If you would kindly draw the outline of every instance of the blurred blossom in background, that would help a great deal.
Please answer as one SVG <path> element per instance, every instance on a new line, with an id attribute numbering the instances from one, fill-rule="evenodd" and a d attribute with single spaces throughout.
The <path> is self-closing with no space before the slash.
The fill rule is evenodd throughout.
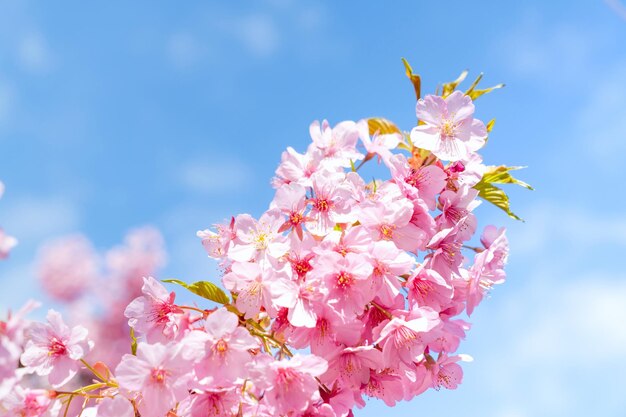
<path id="1" fill-rule="evenodd" d="M 423 79 L 424 94 L 469 68 L 470 77 L 485 72 L 485 86 L 505 82 L 508 87 L 480 98 L 477 118 L 498 120 L 483 153 L 487 164 L 528 165 L 516 175 L 536 187 L 533 193 L 508 187 L 514 211 L 527 221 L 519 224 L 486 203 L 476 210 L 480 223 L 507 226 L 511 248 L 507 280 L 472 316 L 473 327 L 460 351 L 476 358 L 465 366 L 464 383 L 455 391 L 430 392 L 391 411 L 375 400 L 356 415 L 447 415 L 455 413 L 493 417 L 624 415 L 626 400 L 622 375 L 626 372 L 626 274 L 620 261 L 626 246 L 626 220 L 622 157 L 626 149 L 626 7 L 618 0 L 578 2 L 532 0 L 524 2 L 400 1 L 391 4 L 276 0 L 231 4 L 224 2 L 157 6 L 150 2 L 57 5 L 11 0 L 0 4 L 0 178 L 7 186 L 0 204 L 0 225 L 21 242 L 0 265 L 0 311 L 18 308 L 33 297 L 50 307 L 74 300 L 70 309 L 91 310 L 106 336 L 127 344 L 122 308 L 135 297 L 142 274 L 191 281 L 219 277 L 215 264 L 208 260 L 195 232 L 239 213 L 261 214 L 274 194 L 269 183 L 284 148 L 306 149 L 310 121 L 326 118 L 333 124 L 342 120 L 384 115 L 408 131 L 415 123 L 414 95 L 399 58 L 406 57 Z M 120 316 L 110 317 L 95 314 L 118 302 Z M 97 300 L 83 300 L 80 294 L 97 288 Z"/>

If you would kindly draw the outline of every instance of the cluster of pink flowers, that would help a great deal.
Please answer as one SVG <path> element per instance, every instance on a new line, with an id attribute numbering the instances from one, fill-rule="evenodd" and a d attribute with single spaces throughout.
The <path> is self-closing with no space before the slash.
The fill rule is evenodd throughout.
<path id="1" fill-rule="evenodd" d="M 366 397 L 378 398 L 390 406 L 431 389 L 455 389 L 464 375 L 458 362 L 470 360 L 469 356 L 456 353 L 470 326 L 461 316 L 472 312 L 492 286 L 504 281 L 508 247 L 504 229 L 486 226 L 475 246 L 469 244 L 476 232 L 477 185 L 486 169 L 478 152 L 487 139 L 487 127 L 474 117 L 474 104 L 469 96 L 456 90 L 444 98 L 430 95 L 417 102 L 418 125 L 408 134 L 374 129 L 368 120 L 341 122 L 332 128 L 327 121 L 310 125 L 311 143 L 304 154 L 288 148 L 283 154 L 273 182 L 276 192 L 268 208 L 258 219 L 244 213 L 223 224 L 197 233 L 210 257 L 218 260 L 229 296 L 212 283 L 181 284 L 219 305 L 198 307 L 177 303 L 175 294 L 145 271 L 140 294 L 133 288 L 121 289 L 135 298 L 122 308 L 133 335 L 122 358 L 111 358 L 106 363 L 88 361 L 94 345 L 83 326 L 67 327 L 57 312 L 49 310 L 46 324 L 32 323 L 23 331 L 23 313 L 12 317 L 0 327 L 0 367 L 4 391 L 0 391 L 0 416 L 56 416 L 71 415 L 111 417 L 287 416 L 351 416 L 355 407 L 364 407 Z M 97 267 L 91 247 L 82 238 L 73 238 L 43 252 L 42 277 L 51 294 L 68 301 L 78 299 Z M 122 251 L 111 253 L 107 260 L 114 275 L 142 256 Z M 377 159 L 387 178 L 366 182 L 358 172 L 365 162 Z M 52 390 L 26 389 L 27 374 L 46 378 Z M 64 286 L 58 275 L 70 272 L 74 278 Z M 108 350 L 106 336 L 97 341 Z"/>
<path id="2" fill-rule="evenodd" d="M 71 324 L 81 324 L 87 328 L 91 337 L 97 344 L 93 356 L 113 367 L 128 349 L 129 329 L 123 311 L 132 300 L 141 295 L 142 277 L 156 275 L 166 261 L 163 237 L 157 229 L 146 226 L 128 231 L 123 243 L 112 248 L 103 253 L 99 253 L 85 236 L 77 234 L 65 236 L 48 242 L 40 248 L 37 263 L 37 274 L 42 288 L 49 297 L 63 305 L 73 319 Z"/>

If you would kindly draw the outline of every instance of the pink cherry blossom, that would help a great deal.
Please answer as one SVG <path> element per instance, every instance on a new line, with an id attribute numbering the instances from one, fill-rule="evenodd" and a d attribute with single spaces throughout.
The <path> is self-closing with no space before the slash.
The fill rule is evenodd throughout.
<path id="1" fill-rule="evenodd" d="M 424 98 L 419 100 L 416 106 L 417 117 L 425 124 L 416 126 L 411 132 L 411 139 L 414 145 L 420 148 L 432 151 L 434 155 L 443 160 L 455 161 L 468 159 L 470 155 L 484 145 L 487 134 L 485 126 L 480 120 L 473 119 L 474 107 L 471 98 L 459 91 L 455 91 L 444 99 L 438 96 L 428 95 Z"/>
<path id="2" fill-rule="evenodd" d="M 297 354 L 288 360 L 274 361 L 267 364 L 263 373 L 262 382 L 266 389 L 266 398 L 268 403 L 275 411 L 275 415 L 281 415 L 296 412 L 304 412 L 312 401 L 319 397 L 318 384 L 314 377 L 318 377 L 324 373 L 328 367 L 327 361 L 315 355 L 301 355 Z"/>
<path id="3" fill-rule="evenodd" d="M 234 263 L 230 272 L 225 275 L 222 280 L 226 288 L 238 294 L 236 302 L 237 308 L 248 318 L 253 317 L 260 312 L 262 307 L 273 313 L 277 307 L 291 307 L 295 304 L 298 291 L 296 284 L 288 278 L 288 270 L 286 266 L 277 271 L 260 265 L 256 263 Z"/>
<path id="4" fill-rule="evenodd" d="M 503 283 L 505 278 L 505 273 L 503 269 L 506 263 L 508 255 L 508 241 L 505 235 L 505 228 L 499 230 L 493 226 L 488 226 L 481 237 L 481 241 L 486 249 L 476 254 L 473 265 L 468 272 L 467 295 L 467 314 L 471 315 L 476 305 L 478 305 L 486 293 L 491 289 L 493 285 Z"/>
<path id="5" fill-rule="evenodd" d="M 151 416 L 163 416 L 180 401 L 187 396 L 190 383 L 193 377 L 190 360 L 184 359 L 181 353 L 181 346 L 173 342 L 166 345 L 158 343 L 150 344 L 139 342 L 136 356 L 128 354 L 124 355 L 120 363 L 115 370 L 116 379 L 121 389 L 128 390 L 133 396 L 138 395 L 138 409 L 142 415 Z"/>
<path id="6" fill-rule="evenodd" d="M 195 393 L 191 402 L 191 406 L 190 417 L 211 417 L 234 416 L 238 410 L 240 402 L 240 397 L 235 389 L 223 389 L 219 390 L 211 390 Z"/>
<path id="7" fill-rule="evenodd" d="M 326 298 L 330 304 L 338 310 L 350 314 L 358 314 L 362 312 L 365 306 L 374 296 L 373 289 L 368 280 L 373 270 L 372 266 L 368 261 L 367 257 L 359 254 L 349 253 L 344 257 L 334 252 L 326 252 L 317 259 L 315 265 L 315 274 L 322 282 L 328 293 Z"/>
<path id="8" fill-rule="evenodd" d="M 39 274 L 45 290 L 64 305 L 69 315 L 87 325 L 101 347 L 94 351 L 83 326 L 65 326 L 59 314 L 50 309 L 47 322 L 30 324 L 24 317 L 32 305 L 0 322 L 0 416 L 57 417 L 63 404 L 66 415 L 90 417 L 198 417 L 203 416 L 274 417 L 351 417 L 371 396 L 391 406 L 432 389 L 455 389 L 462 380 L 461 362 L 469 358 L 456 352 L 471 326 L 461 315 L 470 315 L 493 286 L 504 281 L 509 246 L 503 230 L 488 225 L 475 248 L 479 197 L 476 187 L 487 169 L 477 151 L 486 142 L 485 125 L 473 118 L 474 106 L 469 97 L 457 91 L 445 97 L 427 96 L 415 107 L 420 121 L 410 134 L 412 143 L 405 143 L 403 134 L 370 134 L 368 120 L 342 122 L 333 127 L 326 121 L 310 124 L 311 141 L 304 155 L 289 147 L 283 154 L 272 183 L 276 190 L 269 207 L 258 219 L 244 213 L 197 234 L 209 257 L 215 259 L 225 292 L 206 282 L 190 286 L 173 280 L 196 294 L 191 306 L 152 277 L 165 261 L 164 240 L 156 229 L 146 227 L 129 232 L 124 243 L 100 255 L 84 237 L 65 237 L 41 250 Z M 28 373 L 46 376 L 53 390 L 34 390 L 43 383 Z M 381 163 L 365 175 L 361 166 L 377 157 Z M 3 235 L 0 229 L 0 257 L 4 256 Z M 57 389 L 79 373 L 68 388 Z"/>
<path id="9" fill-rule="evenodd" d="M 345 121 L 338 124 L 332 129 L 326 119 L 321 124 L 315 120 L 310 126 L 309 130 L 312 140 L 311 146 L 321 150 L 325 158 L 337 160 L 341 166 L 349 167 L 350 163 L 363 158 L 363 155 L 356 151 L 356 146 L 359 137 L 359 133 L 356 123 L 349 121 Z"/>
<path id="10" fill-rule="evenodd" d="M 349 347 L 338 350 L 329 361 L 329 369 L 321 378 L 322 381 L 332 386 L 333 382 L 337 381 L 343 386 L 359 388 L 363 385 L 368 383 L 370 375 L 370 371 L 375 371 L 384 368 L 382 353 L 371 345 L 367 346 Z"/>
<path id="11" fill-rule="evenodd" d="M 403 399 L 404 391 L 404 382 L 398 373 L 397 373 L 391 368 L 385 368 L 385 369 L 378 371 L 371 369 L 369 379 L 363 390 L 366 395 L 383 400 L 388 406 L 392 407 L 399 401 Z"/>
<path id="12" fill-rule="evenodd" d="M 434 251 L 429 256 L 428 268 L 435 270 L 446 279 L 450 278 L 452 275 L 459 276 L 460 272 L 459 269 L 463 261 L 463 256 L 461 252 L 462 242 L 459 238 L 454 227 L 441 230 L 434 236 L 428 244 L 428 248 Z"/>
<path id="13" fill-rule="evenodd" d="M 309 214 L 310 219 L 306 224 L 307 229 L 314 235 L 322 236 L 327 234 L 337 224 L 348 220 L 349 206 L 351 195 L 349 188 L 343 185 L 344 174 L 333 174 L 327 171 L 322 171 L 312 175 L 312 196 L 309 202 L 311 206 L 311 210 Z"/>
<path id="14" fill-rule="evenodd" d="M 284 219 L 279 209 L 274 209 L 263 214 L 258 221 L 248 215 L 238 215 L 235 222 L 235 232 L 237 237 L 233 240 L 232 245 L 228 251 L 228 255 L 233 261 L 242 262 L 261 260 L 268 256 L 276 258 L 283 256 L 288 250 L 288 246 L 279 230 L 284 223 Z"/>
<path id="15" fill-rule="evenodd" d="M 362 225 L 372 233 L 375 240 L 393 241 L 398 248 L 415 253 L 423 244 L 427 237 L 425 232 L 420 229 L 414 224 L 410 222 L 413 214 L 413 205 L 410 200 L 404 198 L 400 198 L 392 201 L 379 202 L 366 205 L 362 205 L 362 209 L 359 211 L 358 218 Z"/>
<path id="16" fill-rule="evenodd" d="M 292 229 L 300 239 L 303 239 L 303 223 L 309 219 L 305 217 L 306 201 L 306 189 L 299 184 L 293 183 L 280 187 L 276 192 L 274 199 L 270 205 L 270 209 L 278 208 L 286 217 L 286 220 L 278 230 L 279 233 Z"/>
<path id="17" fill-rule="evenodd" d="M 400 294 L 401 287 L 401 283 L 398 277 L 404 275 L 409 274 L 415 264 L 415 259 L 405 252 L 398 249 L 392 242 L 384 241 L 379 241 L 371 245 L 370 250 L 371 263 L 373 267 L 372 278 L 372 283 L 376 296 L 382 303 L 387 305 L 392 304 L 394 299 Z"/>
<path id="18" fill-rule="evenodd" d="M 435 165 L 423 166 L 416 169 L 410 166 L 405 156 L 401 154 L 397 154 L 390 158 L 390 169 L 394 180 L 406 196 L 412 199 L 420 199 L 425 202 L 430 210 L 435 210 L 436 202 L 435 196 L 443 190 L 446 184 L 446 174 L 439 166 Z"/>
<path id="19" fill-rule="evenodd" d="M 51 385 L 56 388 L 64 385 L 74 377 L 80 368 L 78 361 L 84 357 L 91 349 L 93 345 L 87 338 L 87 330 L 81 326 L 76 326 L 70 329 L 63 321 L 60 314 L 53 310 L 49 310 L 47 316 L 47 324 L 37 323 L 32 323 L 28 329 L 28 339 L 24 352 L 21 356 L 21 361 L 28 370 L 42 376 L 47 376 Z"/>
<path id="20" fill-rule="evenodd" d="M 149 341 L 159 341 L 161 342 L 175 338 L 181 329 L 185 319 L 183 310 L 174 303 L 175 297 L 175 292 L 169 293 L 164 286 L 152 277 L 145 277 L 142 291 L 144 295 L 133 300 L 126 308 L 124 313 L 128 320 L 128 325 L 140 334 L 145 334 Z"/>
<path id="21" fill-rule="evenodd" d="M 49 242 L 40 249 L 38 264 L 38 274 L 42 287 L 48 295 L 60 301 L 71 302 L 82 296 L 99 277 L 99 259 L 89 240 L 81 235 L 71 235 Z"/>
<path id="22" fill-rule="evenodd" d="M 282 153 L 281 163 L 276 171 L 276 176 L 273 183 L 276 188 L 286 184 L 297 183 L 306 187 L 311 187 L 311 176 L 321 169 L 337 172 L 341 172 L 341 167 L 325 162 L 322 150 L 316 149 L 310 150 L 304 155 L 297 153 L 293 148 L 289 147 Z"/>
<path id="23" fill-rule="evenodd" d="M 363 323 L 353 316 L 349 316 L 338 311 L 330 305 L 322 304 L 317 304 L 316 309 L 316 322 L 314 327 L 310 328 L 302 327 L 295 329 L 289 340 L 294 347 L 301 349 L 309 346 L 313 354 L 323 355 L 334 350 L 339 343 L 348 346 L 353 346 L 357 344 L 361 336 Z"/>
<path id="24" fill-rule="evenodd" d="M 199 378 L 209 378 L 208 383 L 215 387 L 226 387 L 231 385 L 239 378 L 245 378 L 246 373 L 245 364 L 250 361 L 251 356 L 248 350 L 258 348 L 260 343 L 246 330 L 238 325 L 238 316 L 223 308 L 215 311 L 205 320 L 204 331 L 194 331 L 186 340 L 186 344 L 190 346 L 192 350 L 186 355 L 194 358 L 197 363 L 195 370 Z"/>
<path id="25" fill-rule="evenodd" d="M 378 339 L 376 343 L 381 345 L 384 358 L 386 365 L 393 366 L 396 362 L 397 358 L 408 365 L 419 360 L 424 351 L 425 346 L 419 334 L 430 331 L 440 323 L 438 315 L 434 310 L 426 308 L 417 308 L 406 319 L 395 317 L 385 324 L 381 331 Z"/>
<path id="26" fill-rule="evenodd" d="M 377 131 L 371 138 L 369 132 L 369 128 L 367 120 L 362 120 L 357 123 L 357 127 L 359 131 L 359 136 L 367 152 L 366 158 L 374 155 L 378 156 L 379 161 L 382 159 L 387 165 L 390 157 L 393 155 L 391 150 L 396 148 L 402 140 L 402 136 L 400 133 L 380 134 Z"/>
<path id="27" fill-rule="evenodd" d="M 228 225 L 216 225 L 217 233 L 207 229 L 197 232 L 197 236 L 201 239 L 203 245 L 209 256 L 213 258 L 220 259 L 226 256 L 231 245 L 232 240 L 236 238 L 235 223 L 235 218 L 233 217 Z"/>
<path id="28" fill-rule="evenodd" d="M 104 398 L 97 408 L 97 414 L 94 414 L 94 416 L 101 417 L 135 417 L 135 413 L 132 405 L 129 400 L 121 396 L 117 396 L 113 398 Z"/>
<path id="29" fill-rule="evenodd" d="M 49 392 L 43 389 L 34 389 L 24 388 L 20 386 L 16 386 L 9 395 L 0 400 L 0 417 L 56 417 L 61 407 L 61 403 L 52 399 Z"/>
<path id="30" fill-rule="evenodd" d="M 450 357 L 447 354 L 443 353 L 437 359 L 436 363 L 426 365 L 431 374 L 430 380 L 433 387 L 438 390 L 442 387 L 449 389 L 456 389 L 462 380 L 463 374 L 462 368 L 456 363 L 461 360 L 471 361 L 471 357 L 459 355 Z"/>
<path id="31" fill-rule="evenodd" d="M 408 289 L 408 297 L 411 302 L 421 306 L 429 306 L 436 310 L 440 311 L 446 308 L 451 302 L 453 295 L 453 287 L 435 270 L 425 268 L 422 266 L 408 279 L 406 286 Z"/>

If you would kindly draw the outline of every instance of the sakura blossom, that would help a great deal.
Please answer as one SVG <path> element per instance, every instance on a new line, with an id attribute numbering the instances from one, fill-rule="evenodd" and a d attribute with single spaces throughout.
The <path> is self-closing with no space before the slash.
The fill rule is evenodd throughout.
<path id="1" fill-rule="evenodd" d="M 78 361 L 84 358 L 92 348 L 93 344 L 87 337 L 87 329 L 81 326 L 71 328 L 64 323 L 60 313 L 50 309 L 46 317 L 48 324 L 32 323 L 27 330 L 27 341 L 21 357 L 21 361 L 29 372 L 35 372 L 39 375 L 48 376 L 48 380 L 53 387 L 61 387 L 71 380 L 79 370 L 80 365 Z"/>
<path id="2" fill-rule="evenodd" d="M 145 277 L 142 289 L 144 295 L 133 300 L 126 308 L 124 313 L 128 319 L 128 325 L 140 334 L 145 334 L 147 339 L 153 341 L 164 341 L 175 338 L 179 332 L 184 331 L 185 316 L 184 311 L 174 303 L 175 299 L 175 293 L 167 291 L 165 287 L 152 277 Z"/>
<path id="3" fill-rule="evenodd" d="M 479 120 L 473 118 L 474 110 L 474 105 L 470 97 L 457 90 L 444 99 L 434 95 L 429 95 L 419 100 L 416 106 L 417 117 L 425 124 L 414 127 L 411 133 L 411 139 L 414 145 L 420 148 L 432 151 L 434 155 L 441 159 L 451 161 L 467 160 L 471 154 L 483 146 L 487 135 L 485 125 Z"/>
<path id="4" fill-rule="evenodd" d="M 208 257 L 217 261 L 217 276 L 194 282 L 161 276 L 159 270 L 165 263 L 164 239 L 154 227 L 131 230 L 122 244 L 101 253 L 81 234 L 51 241 L 41 249 L 37 268 L 44 291 L 65 306 L 69 326 L 57 311 L 49 309 L 45 323 L 29 321 L 24 317 L 37 306 L 32 302 L 0 323 L 0 416 L 56 417 L 73 415 L 110 417 L 297 416 L 349 417 L 370 398 L 378 398 L 391 407 L 403 400 L 409 401 L 428 390 L 455 389 L 463 381 L 463 363 L 471 359 L 458 351 L 472 326 L 466 320 L 496 285 L 503 283 L 509 248 L 504 228 L 479 225 L 479 206 L 489 170 L 478 153 L 488 137 L 486 127 L 475 116 L 471 92 L 456 91 L 448 84 L 442 96 L 430 95 L 417 101 L 418 124 L 408 134 L 387 120 L 367 119 L 332 124 L 326 120 L 309 125 L 311 141 L 302 154 L 290 147 L 283 154 L 272 181 L 276 193 L 261 213 L 236 215 L 196 233 Z M 377 157 L 382 175 L 370 181 L 360 168 Z M 5 253 L 4 238 L 0 228 L 0 258 Z M 181 286 L 194 298 L 178 296 Z"/>
<path id="5" fill-rule="evenodd" d="M 120 387 L 128 392 L 138 404 L 139 411 L 147 416 L 165 416 L 177 403 L 185 398 L 188 394 L 189 385 L 193 378 L 193 372 L 189 367 L 190 361 L 183 358 L 181 351 L 181 345 L 171 344 L 166 345 L 158 343 L 150 344 L 139 342 L 136 356 L 129 354 L 125 355 L 115 370 L 116 378 Z"/>

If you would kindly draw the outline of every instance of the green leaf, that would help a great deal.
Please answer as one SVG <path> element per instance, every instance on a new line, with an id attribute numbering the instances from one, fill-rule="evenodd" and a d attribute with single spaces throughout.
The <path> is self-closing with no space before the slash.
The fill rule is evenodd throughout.
<path id="1" fill-rule="evenodd" d="M 483 73 L 480 73 L 478 77 L 474 81 L 466 91 L 465 94 L 469 96 L 473 100 L 474 100 L 482 95 L 505 86 L 504 84 L 499 84 L 495 86 L 485 89 L 476 89 L 476 88 L 483 77 Z"/>
<path id="2" fill-rule="evenodd" d="M 493 184 L 516 184 L 533 191 L 533 189 L 530 185 L 513 177 L 509 172 L 523 168 L 518 166 L 511 167 L 503 166 L 490 166 L 487 170 L 483 177 L 474 187 L 479 192 L 478 195 L 485 200 L 493 204 L 503 210 L 511 217 L 517 220 L 524 221 L 511 211 L 509 198 L 505 192 Z"/>
<path id="3" fill-rule="evenodd" d="M 131 344 L 131 353 L 136 356 L 137 348 L 137 339 L 134 333 L 134 330 L 131 326 L 130 330 Z"/>
<path id="4" fill-rule="evenodd" d="M 409 79 L 413 85 L 416 97 L 416 100 L 419 100 L 421 96 L 421 79 L 418 74 L 414 74 L 412 69 L 406 58 L 401 58 L 405 68 L 406 75 Z"/>
<path id="5" fill-rule="evenodd" d="M 186 283 L 180 280 L 176 279 L 165 279 L 161 281 L 167 283 L 173 283 L 177 284 L 186 288 L 188 287 Z"/>
<path id="6" fill-rule="evenodd" d="M 230 299 L 223 290 L 216 285 L 210 282 L 206 281 L 198 281 L 188 286 L 188 289 L 192 292 L 202 297 L 221 304 L 226 304 L 230 302 Z"/>
<path id="7" fill-rule="evenodd" d="M 457 79 L 451 82 L 443 84 L 442 97 L 444 98 L 450 95 L 462 81 L 464 81 L 468 74 L 468 70 L 464 70 L 459 76 Z"/>
<path id="8" fill-rule="evenodd" d="M 497 187 L 492 184 L 485 183 L 483 184 L 479 183 L 474 187 L 479 191 L 478 195 L 487 201 L 493 204 L 501 209 L 506 212 L 508 216 L 520 221 L 524 221 L 520 217 L 513 213 L 510 209 L 510 204 L 509 199 L 505 192 L 501 189 Z"/>
<path id="9" fill-rule="evenodd" d="M 487 172 L 483 176 L 482 181 L 490 183 L 509 184 L 516 184 L 521 186 L 530 190 L 534 190 L 533 187 L 526 183 L 513 177 L 510 173 L 510 171 L 518 170 L 526 167 L 520 166 L 506 166 L 502 165 L 500 166 L 493 166 L 487 167 Z"/>
<path id="10" fill-rule="evenodd" d="M 195 294 L 206 299 L 222 304 L 229 304 L 230 299 L 223 290 L 213 283 L 206 281 L 200 281 L 190 284 L 189 284 L 177 279 L 166 279 L 161 282 L 178 284 L 178 285 L 182 286 Z"/>
<path id="11" fill-rule="evenodd" d="M 369 132 L 370 135 L 381 134 L 388 134 L 397 133 L 401 134 L 401 130 L 392 122 L 386 119 L 382 118 L 374 117 L 376 118 L 370 118 L 367 120 L 368 124 Z"/>
<path id="12" fill-rule="evenodd" d="M 469 95 L 472 100 L 474 100 L 481 96 L 494 90 L 497 89 L 505 87 L 505 84 L 502 83 L 485 89 L 474 89 L 471 91 L 465 94 Z"/>
<path id="13" fill-rule="evenodd" d="M 487 132 L 490 133 L 492 131 L 496 121 L 495 117 L 494 119 L 492 119 L 487 123 L 486 128 Z"/>

